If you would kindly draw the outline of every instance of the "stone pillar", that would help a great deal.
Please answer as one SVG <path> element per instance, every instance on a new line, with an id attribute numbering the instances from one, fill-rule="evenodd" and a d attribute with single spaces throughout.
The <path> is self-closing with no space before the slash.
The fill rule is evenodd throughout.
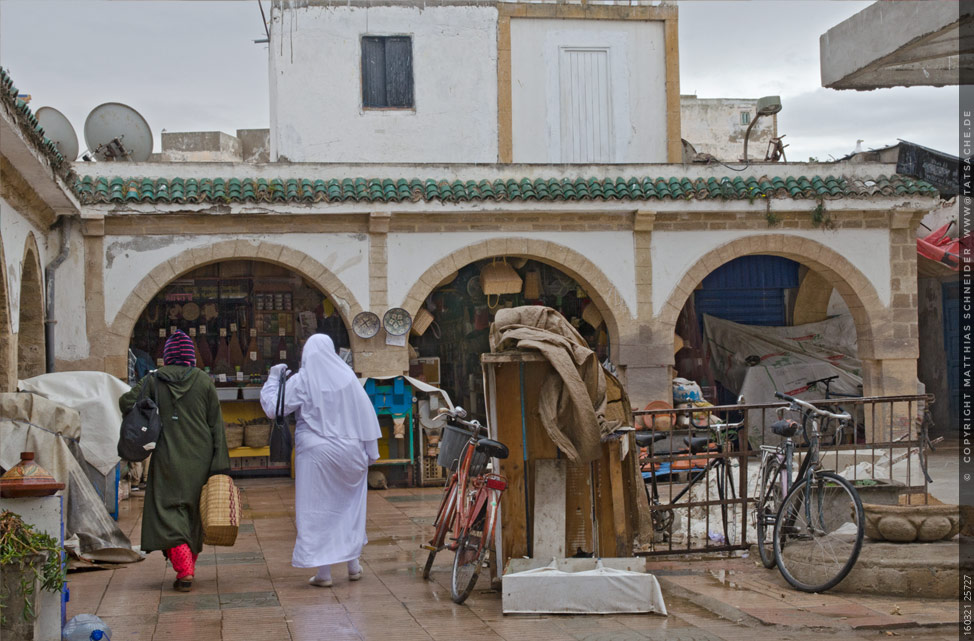
<path id="1" fill-rule="evenodd" d="M 388 270 L 387 241 L 391 218 L 391 212 L 372 212 L 369 219 L 369 296 L 368 309 L 379 316 L 380 320 L 389 308 L 388 291 Z M 375 376 L 400 375 L 408 372 L 408 347 L 389 346 L 385 344 L 386 332 L 381 328 L 377 335 L 369 339 L 362 339 L 351 333 L 351 346 L 353 350 L 356 371 L 363 376 Z"/>
<path id="2" fill-rule="evenodd" d="M 627 389 L 633 409 L 640 409 L 653 400 L 665 400 L 671 397 L 671 387 L 673 359 L 673 337 L 655 322 L 652 298 L 652 268 L 651 241 L 656 215 L 654 211 L 637 211 L 634 218 L 633 228 L 636 289 L 637 297 L 637 316 L 634 323 L 619 323 L 620 335 L 619 362 L 625 367 Z"/>

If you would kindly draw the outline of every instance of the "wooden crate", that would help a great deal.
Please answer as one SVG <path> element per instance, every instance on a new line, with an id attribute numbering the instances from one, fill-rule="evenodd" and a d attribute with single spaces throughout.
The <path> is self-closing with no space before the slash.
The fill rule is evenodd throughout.
<path id="1" fill-rule="evenodd" d="M 441 481 L 445 479 L 445 469 L 438 464 L 436 457 L 423 457 L 423 480 L 427 483 Z"/>

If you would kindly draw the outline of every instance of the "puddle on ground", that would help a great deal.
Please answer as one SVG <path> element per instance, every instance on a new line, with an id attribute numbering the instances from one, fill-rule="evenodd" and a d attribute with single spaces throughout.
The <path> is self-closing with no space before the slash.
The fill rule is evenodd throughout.
<path id="1" fill-rule="evenodd" d="M 708 573 L 716 582 L 719 586 L 727 588 L 741 590 L 746 589 L 739 584 L 736 576 L 738 573 L 732 570 L 709 570 Z"/>

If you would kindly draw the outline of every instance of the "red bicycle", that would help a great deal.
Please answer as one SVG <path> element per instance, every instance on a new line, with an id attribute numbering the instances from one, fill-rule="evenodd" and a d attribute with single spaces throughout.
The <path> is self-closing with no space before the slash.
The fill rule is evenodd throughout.
<path id="1" fill-rule="evenodd" d="M 422 577 L 428 580 L 436 554 L 444 548 L 455 551 L 451 585 L 452 600 L 459 604 L 464 602 L 475 586 L 482 568 L 487 560 L 496 523 L 501 496 L 507 485 L 506 479 L 499 475 L 485 472 L 488 458 L 505 459 L 510 453 L 503 443 L 482 437 L 488 431 L 477 421 L 465 421 L 466 413 L 460 406 L 452 410 L 440 410 L 448 418 L 441 444 L 440 463 L 454 471 L 446 486 L 434 524 L 434 534 L 428 544 L 421 547 L 429 551 Z M 447 543 L 447 533 L 452 530 L 454 534 Z M 461 444 L 458 455 L 454 455 L 457 443 Z"/>

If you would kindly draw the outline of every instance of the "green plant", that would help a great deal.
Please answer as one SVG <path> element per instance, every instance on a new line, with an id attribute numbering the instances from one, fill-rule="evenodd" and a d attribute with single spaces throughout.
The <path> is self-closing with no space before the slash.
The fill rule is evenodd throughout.
<path id="1" fill-rule="evenodd" d="M 20 591 L 24 601 L 23 614 L 25 620 L 33 620 L 36 615 L 34 607 L 36 600 L 34 592 L 35 578 L 40 579 L 41 589 L 53 592 L 60 592 L 63 587 L 65 572 L 61 562 L 63 549 L 55 538 L 42 532 L 35 532 L 32 526 L 23 522 L 19 515 L 5 510 L 0 513 L 0 566 L 8 566 L 21 565 L 24 570 L 20 583 Z M 8 606 L 13 595 L 0 593 L 0 623 L 6 623 L 4 609 Z"/>
<path id="2" fill-rule="evenodd" d="M 817 206 L 812 211 L 812 222 L 815 227 L 823 227 L 830 230 L 834 228 L 834 223 L 829 212 L 825 209 L 823 201 L 819 200 Z"/>

